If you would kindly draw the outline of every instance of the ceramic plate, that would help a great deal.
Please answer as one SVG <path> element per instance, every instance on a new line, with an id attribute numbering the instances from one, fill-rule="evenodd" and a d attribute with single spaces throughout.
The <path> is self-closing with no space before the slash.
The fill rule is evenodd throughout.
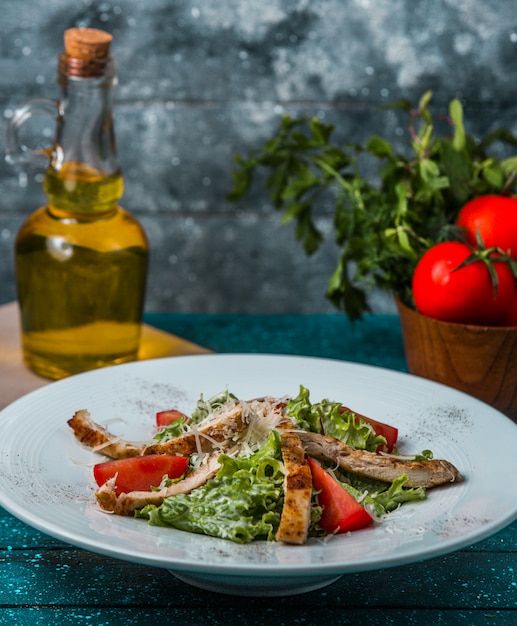
<path id="1" fill-rule="evenodd" d="M 335 360 L 274 355 L 202 355 L 144 361 L 90 372 L 59 381 L 31 393 L 0 412 L 0 504 L 17 517 L 36 528 L 66 542 L 105 555 L 171 570 L 178 578 L 205 589 L 237 594 L 284 595 L 320 588 L 344 574 L 401 565 L 445 554 L 483 539 L 517 518 L 517 481 L 507 479 L 517 475 L 517 426 L 502 414 L 479 401 L 451 388 L 403 373 Z M 430 447 L 435 457 L 449 460 L 464 474 L 465 482 L 430 490 L 427 501 L 406 505 L 372 528 L 323 540 L 313 539 L 300 548 L 264 541 L 241 546 L 228 541 L 148 525 L 146 521 L 104 514 L 95 506 L 92 466 L 100 457 L 77 443 L 66 422 L 76 410 L 87 408 L 94 419 L 127 439 L 140 440 L 151 437 L 155 411 L 174 407 L 189 413 L 202 392 L 206 398 L 226 388 L 243 399 L 267 395 L 297 395 L 300 383 L 309 388 L 314 401 L 325 398 L 341 401 L 356 411 L 399 427 L 401 452 L 414 453 Z"/>

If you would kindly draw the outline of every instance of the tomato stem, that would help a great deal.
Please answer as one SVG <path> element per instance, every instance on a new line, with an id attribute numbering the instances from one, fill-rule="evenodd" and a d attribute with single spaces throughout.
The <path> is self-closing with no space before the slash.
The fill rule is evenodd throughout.
<path id="1" fill-rule="evenodd" d="M 497 247 L 486 248 L 478 229 L 476 233 L 477 244 L 478 248 L 469 247 L 471 250 L 471 255 L 451 271 L 456 271 L 472 263 L 479 261 L 483 262 L 486 266 L 489 272 L 494 289 L 494 298 L 497 297 L 498 288 L 499 284 L 498 275 L 495 269 L 494 262 L 500 262 L 505 263 L 509 266 L 515 280 L 517 281 L 517 262 L 503 250 Z"/>

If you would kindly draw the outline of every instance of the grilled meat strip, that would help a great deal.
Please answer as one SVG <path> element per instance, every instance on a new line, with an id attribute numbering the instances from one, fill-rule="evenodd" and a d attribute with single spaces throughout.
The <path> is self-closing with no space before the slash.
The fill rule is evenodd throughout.
<path id="1" fill-rule="evenodd" d="M 281 431 L 281 449 L 283 461 L 287 472 L 284 482 L 284 501 L 279 528 L 276 534 L 276 539 L 285 543 L 300 545 L 306 543 L 310 519 L 312 484 L 311 472 L 305 457 L 300 439 L 296 433 L 291 431 Z"/>
<path id="2" fill-rule="evenodd" d="M 103 446 L 98 452 L 115 459 L 119 459 L 137 456 L 141 455 L 144 448 L 144 444 L 131 442 L 126 441 L 112 434 L 103 427 L 92 420 L 87 410 L 79 410 L 74 415 L 67 423 L 73 431 L 76 438 L 86 446 L 93 448 Z"/>
<path id="3" fill-rule="evenodd" d="M 230 441 L 248 427 L 248 420 L 243 407 L 240 403 L 236 403 L 215 414 L 213 419 L 205 424 L 201 423 L 194 429 L 176 438 L 167 441 L 151 443 L 145 447 L 142 454 L 172 454 L 189 455 L 200 451 L 205 452 L 211 451 L 220 444 Z"/>
<path id="4" fill-rule="evenodd" d="M 173 484 L 169 487 L 156 491 L 137 491 L 116 495 L 113 480 L 108 481 L 96 491 L 95 495 L 98 503 L 102 509 L 119 515 L 128 516 L 149 504 L 160 505 L 168 497 L 189 492 L 205 484 L 209 479 L 214 477 L 220 467 L 218 460 L 219 452 L 210 456 L 204 463 L 182 480 Z"/>
<path id="5" fill-rule="evenodd" d="M 444 460 L 434 460 L 410 461 L 387 455 L 381 455 L 374 453 L 355 449 L 334 438 L 314 433 L 301 431 L 297 433 L 305 450 L 306 454 L 322 461 L 333 462 L 343 469 L 358 475 L 390 483 L 403 474 L 408 476 L 407 487 L 425 487 L 429 488 L 443 484 L 462 481 L 462 476 L 455 466 Z"/>
<path id="6" fill-rule="evenodd" d="M 152 441 L 141 443 L 129 442 L 114 435 L 103 427 L 92 420 L 88 411 L 84 410 L 77 411 L 68 422 L 78 440 L 85 445 L 94 448 L 99 447 L 98 452 L 114 459 L 119 459 L 141 455 L 156 454 L 188 455 L 201 452 L 209 452 L 222 443 L 230 440 L 248 427 L 248 420 L 241 404 L 236 403 L 217 414 L 208 422 L 176 438 L 164 442 Z"/>

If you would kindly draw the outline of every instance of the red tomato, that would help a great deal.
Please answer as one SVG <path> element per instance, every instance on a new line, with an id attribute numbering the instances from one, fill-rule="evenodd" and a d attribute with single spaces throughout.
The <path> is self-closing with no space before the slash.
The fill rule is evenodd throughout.
<path id="1" fill-rule="evenodd" d="M 489 271 L 484 262 L 479 260 L 457 269 L 461 263 L 471 256 L 472 252 L 468 245 L 458 242 L 446 242 L 435 245 L 424 254 L 417 265 L 412 280 L 413 295 L 416 307 L 423 314 L 440 320 L 459 323 L 479 325 L 499 325 L 509 309 L 515 291 L 513 274 L 507 263 L 493 260 L 493 264 L 498 276 L 497 297 Z"/>
<path id="2" fill-rule="evenodd" d="M 349 407 L 341 407 L 340 411 L 341 413 L 348 412 L 354 413 L 358 419 L 360 418 L 372 426 L 376 435 L 384 437 L 387 442 L 385 446 L 379 446 L 378 450 L 384 450 L 389 453 L 391 453 L 397 441 L 398 435 L 398 429 L 390 425 L 380 422 L 351 410 Z"/>
<path id="3" fill-rule="evenodd" d="M 485 248 L 498 247 L 511 257 L 517 260 L 517 198 L 492 195 L 478 197 L 468 202 L 460 211 L 457 218 L 457 224 L 466 229 L 468 240 L 472 245 L 477 246 L 476 234 L 479 230 Z"/>
<path id="4" fill-rule="evenodd" d="M 186 471 L 188 464 L 188 457 L 165 455 L 147 455 L 109 461 L 94 465 L 94 477 L 98 485 L 101 486 L 116 475 L 115 490 L 116 494 L 134 491 L 150 491 L 152 487 L 160 484 L 164 475 L 172 479 L 179 478 Z"/>
<path id="5" fill-rule="evenodd" d="M 321 518 L 318 524 L 322 529 L 329 533 L 339 533 L 357 530 L 365 527 L 373 522 L 373 518 L 364 507 L 360 504 L 329 474 L 312 458 L 308 456 L 307 460 L 311 470 L 314 488 L 319 491 L 318 500 L 323 509 Z"/>
<path id="6" fill-rule="evenodd" d="M 186 418 L 185 414 L 175 409 L 161 411 L 156 413 L 156 427 L 161 428 L 167 426 L 174 421 L 181 418 Z"/>

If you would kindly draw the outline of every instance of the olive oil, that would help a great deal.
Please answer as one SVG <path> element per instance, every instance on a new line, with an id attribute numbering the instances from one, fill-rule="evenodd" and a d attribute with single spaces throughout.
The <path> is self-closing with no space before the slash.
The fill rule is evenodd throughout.
<path id="1" fill-rule="evenodd" d="M 140 223 L 118 204 L 124 190 L 123 178 L 115 155 L 110 98 L 114 75 L 105 43 L 111 41 L 111 35 L 90 29 L 72 29 L 65 34 L 65 48 L 68 36 L 76 46 L 61 56 L 58 76 L 62 91 L 55 142 L 42 186 L 49 202 L 29 216 L 18 232 L 15 246 L 16 276 L 21 317 L 23 354 L 26 365 L 40 375 L 55 379 L 99 367 L 126 362 L 137 358 L 144 298 L 148 256 L 147 238 Z"/>
<path id="2" fill-rule="evenodd" d="M 86 218 L 96 218 L 113 211 L 123 194 L 124 187 L 123 178 L 119 170 L 111 174 L 106 174 L 92 166 L 85 163 L 65 162 L 59 170 L 49 167 L 46 173 L 43 183 L 43 189 L 48 199 L 51 210 L 54 215 L 72 216 Z"/>
<path id="3" fill-rule="evenodd" d="M 107 365 L 133 360 L 137 357 L 147 262 L 147 239 L 139 223 L 123 209 L 111 203 L 111 209 L 98 198 L 120 194 L 121 176 L 102 177 L 75 165 L 57 174 L 48 171 L 44 186 L 52 202 L 36 211 L 19 230 L 16 243 L 16 257 L 18 292 L 22 321 L 22 344 L 25 362 L 33 370 L 46 377 L 55 378 Z M 88 198 L 94 198 L 92 210 L 81 215 L 76 205 L 70 207 L 70 194 L 86 207 Z"/>

